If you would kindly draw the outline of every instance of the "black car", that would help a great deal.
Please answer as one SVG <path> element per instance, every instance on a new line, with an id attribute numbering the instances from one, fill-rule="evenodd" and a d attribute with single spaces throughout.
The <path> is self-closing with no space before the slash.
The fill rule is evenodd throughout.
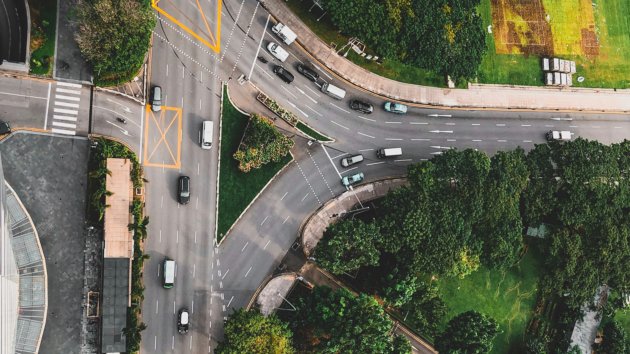
<path id="1" fill-rule="evenodd" d="M 178 182 L 178 201 L 180 204 L 184 204 L 184 205 L 188 203 L 190 199 L 190 177 L 186 176 L 180 176 Z"/>
<path id="2" fill-rule="evenodd" d="M 373 105 L 369 103 L 357 100 L 351 100 L 349 104 L 351 109 L 355 110 L 356 111 L 367 114 L 371 114 L 373 111 Z"/>
<path id="3" fill-rule="evenodd" d="M 298 64 L 297 67 L 298 72 L 305 76 L 308 79 L 314 82 L 316 82 L 319 78 L 319 74 L 313 69 L 309 67 L 302 64 Z"/>
<path id="4" fill-rule="evenodd" d="M 179 333 L 181 334 L 185 334 L 188 332 L 189 328 L 189 313 L 187 308 L 183 308 L 179 310 L 178 317 L 177 328 Z"/>
<path id="5" fill-rule="evenodd" d="M 11 133 L 11 129 L 9 123 L 2 121 L 0 121 L 0 135 L 7 134 Z"/>
<path id="6" fill-rule="evenodd" d="M 282 79 L 285 83 L 290 84 L 294 79 L 294 77 L 292 73 L 291 73 L 281 66 L 276 65 L 273 69 L 273 72 Z"/>

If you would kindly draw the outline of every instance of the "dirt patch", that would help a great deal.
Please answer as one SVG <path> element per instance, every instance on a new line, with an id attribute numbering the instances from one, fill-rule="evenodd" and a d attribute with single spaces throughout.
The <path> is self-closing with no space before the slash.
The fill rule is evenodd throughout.
<path id="1" fill-rule="evenodd" d="M 581 47 L 584 54 L 589 58 L 593 58 L 599 55 L 599 43 L 598 38 L 595 32 L 594 26 L 590 27 L 592 28 L 586 29 L 581 29 Z"/>
<path id="2" fill-rule="evenodd" d="M 544 7 L 541 0 L 491 0 L 492 11 L 493 33 L 494 34 L 496 51 L 499 54 L 516 54 L 553 55 L 553 37 L 550 25 L 546 22 Z"/>

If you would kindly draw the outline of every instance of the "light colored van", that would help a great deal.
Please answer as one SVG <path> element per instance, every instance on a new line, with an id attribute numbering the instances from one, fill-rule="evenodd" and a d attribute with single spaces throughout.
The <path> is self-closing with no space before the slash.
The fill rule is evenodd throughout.
<path id="1" fill-rule="evenodd" d="M 346 94 L 346 91 L 340 88 L 335 86 L 328 83 L 324 83 L 321 88 L 321 91 L 334 98 L 340 100 L 344 98 Z"/>
<path id="2" fill-rule="evenodd" d="M 282 62 L 285 62 L 289 55 L 289 53 L 285 50 L 278 44 L 274 42 L 270 42 L 267 47 L 268 51 L 276 58 Z"/>
<path id="3" fill-rule="evenodd" d="M 168 289 L 173 287 L 175 279 L 175 268 L 176 266 L 175 261 L 170 259 L 166 258 L 163 263 L 163 272 L 164 280 L 163 287 Z"/>
<path id="4" fill-rule="evenodd" d="M 400 156 L 402 155 L 402 149 L 400 148 L 381 148 L 376 151 L 376 154 L 378 158 L 382 158 Z"/>
<path id="5" fill-rule="evenodd" d="M 297 38 L 297 36 L 290 28 L 285 25 L 281 23 L 277 23 L 276 25 L 272 27 L 272 32 L 274 33 L 283 40 L 283 42 L 289 45 L 294 42 Z"/>
<path id="6" fill-rule="evenodd" d="M 203 121 L 202 129 L 201 134 L 201 145 L 202 149 L 211 149 L 212 145 L 213 135 L 213 122 L 211 121 Z"/>
<path id="7" fill-rule="evenodd" d="M 352 165 L 356 164 L 363 161 L 364 160 L 363 155 L 359 154 L 355 155 L 343 158 L 340 162 L 343 167 L 348 167 Z"/>

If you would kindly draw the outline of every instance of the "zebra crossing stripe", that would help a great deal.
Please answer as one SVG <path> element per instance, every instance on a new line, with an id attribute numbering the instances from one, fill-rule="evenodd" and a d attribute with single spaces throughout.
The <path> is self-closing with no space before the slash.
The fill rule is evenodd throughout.
<path id="1" fill-rule="evenodd" d="M 80 97 L 70 96 L 60 95 L 56 94 L 55 97 L 55 99 L 67 100 L 72 101 L 80 101 Z"/>
<path id="2" fill-rule="evenodd" d="M 57 106 L 61 106 L 73 108 L 79 108 L 79 104 L 74 103 L 70 103 L 59 101 L 55 101 L 55 103 L 53 103 Z"/>
<path id="3" fill-rule="evenodd" d="M 67 135 L 76 135 L 76 132 L 74 131 L 63 129 L 52 128 L 52 133 L 62 134 Z"/>
<path id="4" fill-rule="evenodd" d="M 61 88 L 57 87 L 56 90 L 56 92 L 71 94 L 81 95 L 81 91 L 79 90 L 74 90 Z"/>
<path id="5" fill-rule="evenodd" d="M 76 124 L 66 123 L 59 122 L 53 121 L 52 125 L 55 126 L 57 126 L 65 128 L 69 128 L 76 129 Z"/>
<path id="6" fill-rule="evenodd" d="M 66 116 L 60 115 L 53 115 L 53 119 L 69 121 L 77 121 L 77 117 Z"/>
<path id="7" fill-rule="evenodd" d="M 78 114 L 78 111 L 76 110 L 63 109 L 59 108 L 54 108 L 54 112 L 57 113 L 73 114 L 76 115 Z"/>
<path id="8" fill-rule="evenodd" d="M 77 88 L 81 88 L 83 86 L 79 84 L 65 82 L 57 81 L 57 86 L 64 86 Z"/>

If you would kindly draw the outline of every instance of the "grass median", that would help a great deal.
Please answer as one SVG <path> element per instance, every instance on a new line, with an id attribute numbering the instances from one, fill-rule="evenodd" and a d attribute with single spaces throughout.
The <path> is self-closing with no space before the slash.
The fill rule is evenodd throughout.
<path id="1" fill-rule="evenodd" d="M 31 57 L 30 70 L 32 74 L 50 76 L 54 60 L 54 56 L 56 33 L 56 23 L 57 1 L 51 0 L 31 0 L 29 2 L 31 21 L 31 39 L 30 43 Z"/>
<path id="2" fill-rule="evenodd" d="M 223 100 L 221 136 L 219 192 L 217 238 L 220 242 L 233 224 L 253 199 L 280 170 L 292 160 L 292 155 L 287 155 L 281 162 L 264 164 L 262 168 L 245 173 L 239 171 L 238 164 L 233 155 L 237 150 L 246 127 L 249 117 L 238 111 L 229 100 L 227 87 L 224 87 Z"/>
<path id="3" fill-rule="evenodd" d="M 321 142 L 329 142 L 333 141 L 332 139 L 322 134 L 321 134 L 307 125 L 301 122 L 299 122 L 295 127 L 308 136 Z"/>
<path id="4" fill-rule="evenodd" d="M 527 252 L 518 264 L 504 271 L 499 271 L 482 267 L 477 271 L 463 279 L 456 278 L 448 278 L 440 279 L 438 285 L 440 295 L 448 307 L 449 311 L 447 317 L 449 319 L 464 311 L 475 310 L 494 318 L 499 324 L 501 331 L 494 340 L 494 344 L 491 353 L 510 353 L 523 352 L 523 338 L 527 327 L 532 317 L 537 297 L 537 284 L 540 276 L 542 264 L 542 256 L 537 247 L 530 246 Z"/>

